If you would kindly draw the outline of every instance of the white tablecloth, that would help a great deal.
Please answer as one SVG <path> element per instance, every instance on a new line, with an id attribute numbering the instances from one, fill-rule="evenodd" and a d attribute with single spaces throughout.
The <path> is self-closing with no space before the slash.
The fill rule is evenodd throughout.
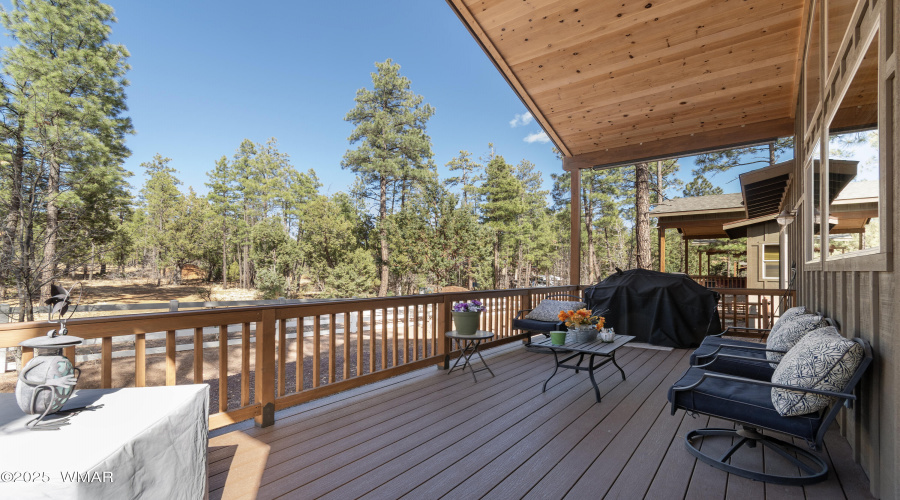
<path id="1" fill-rule="evenodd" d="M 16 404 L 14 394 L 0 394 L 0 498 L 44 498 L 123 499 L 136 498 L 159 499 L 202 499 L 207 491 L 208 384 L 181 386 L 92 390 L 77 390 L 65 408 L 87 405 L 103 406 L 94 410 L 80 413 L 71 418 L 70 424 L 58 430 L 28 431 L 24 424 L 32 417 L 24 414 Z"/>

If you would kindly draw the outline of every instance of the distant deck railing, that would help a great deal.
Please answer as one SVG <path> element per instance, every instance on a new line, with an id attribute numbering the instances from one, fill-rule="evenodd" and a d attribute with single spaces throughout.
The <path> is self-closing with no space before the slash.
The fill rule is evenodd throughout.
<path id="1" fill-rule="evenodd" d="M 81 363 L 82 375 L 80 387 L 115 387 L 207 383 L 211 385 L 210 429 L 254 418 L 261 427 L 274 423 L 274 411 L 431 365 L 445 364 L 451 348 L 444 332 L 454 329 L 450 312 L 455 303 L 479 298 L 487 307 L 481 318 L 481 328 L 495 333 L 494 346 L 525 337 L 512 329 L 512 321 L 518 310 L 530 308 L 548 295 L 578 290 L 575 286 L 517 289 L 445 293 L 397 297 L 327 301 L 72 319 L 68 324 L 69 334 L 91 340 L 93 344 L 65 349 L 64 354 L 72 360 L 95 351 L 99 342 L 99 362 Z M 43 335 L 58 325 L 46 322 L 0 324 L 0 348 L 15 347 L 23 340 Z M 21 361 L 24 365 L 34 356 L 33 349 L 23 347 Z"/>
<path id="2" fill-rule="evenodd" d="M 771 327 L 781 314 L 796 303 L 796 294 L 795 290 L 772 289 L 719 288 L 713 288 L 720 296 L 718 308 L 720 318 L 723 328 L 727 326 L 737 326 L 767 329 Z"/>
<path id="3" fill-rule="evenodd" d="M 746 288 L 747 284 L 747 277 L 728 276 L 704 275 L 691 275 L 690 277 L 698 283 L 708 288 Z"/>

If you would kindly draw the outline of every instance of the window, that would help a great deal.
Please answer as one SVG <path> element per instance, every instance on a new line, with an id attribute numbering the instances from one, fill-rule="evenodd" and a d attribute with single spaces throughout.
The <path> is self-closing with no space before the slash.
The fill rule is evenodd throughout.
<path id="1" fill-rule="evenodd" d="M 780 245 L 776 244 L 764 244 L 762 247 L 761 257 L 762 255 L 762 263 L 761 267 L 762 271 L 762 279 L 766 280 L 771 279 L 775 280 L 780 278 Z"/>
<path id="2" fill-rule="evenodd" d="M 856 257 L 867 258 L 879 257 L 871 269 L 876 270 L 886 258 L 884 241 L 888 238 L 883 220 L 890 215 L 889 207 L 885 206 L 885 166 L 880 156 L 879 133 L 879 38 L 877 30 L 867 43 L 861 43 L 860 57 L 854 61 L 855 68 L 848 67 L 849 80 L 830 114 L 826 148 L 828 158 L 823 162 L 821 194 L 815 206 L 828 218 L 828 223 L 820 226 L 820 235 L 828 241 L 821 241 L 822 253 L 829 270 L 838 270 L 843 260 Z"/>

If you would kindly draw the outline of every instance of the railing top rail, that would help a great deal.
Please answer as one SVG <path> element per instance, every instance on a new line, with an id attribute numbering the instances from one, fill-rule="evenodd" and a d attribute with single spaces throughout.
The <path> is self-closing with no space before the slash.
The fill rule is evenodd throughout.
<path id="1" fill-rule="evenodd" d="M 773 295 L 778 296 L 782 295 L 786 292 L 793 294 L 797 291 L 790 289 L 768 289 L 746 288 L 734 288 L 716 287 L 709 289 L 717 292 L 732 295 Z"/>
<path id="2" fill-rule="evenodd" d="M 155 332 L 261 321 L 262 310 L 274 310 L 278 319 L 387 308 L 399 306 L 430 304 L 446 301 L 464 300 L 470 297 L 498 297 L 522 295 L 528 293 L 550 293 L 573 290 L 574 286 L 560 286 L 494 290 L 484 290 L 390 297 L 335 299 L 310 301 L 302 303 L 283 303 L 279 301 L 269 304 L 230 308 L 146 313 L 88 318 L 73 318 L 67 324 L 70 334 L 84 338 L 111 337 Z M 58 324 L 45 321 L 0 324 L 0 348 L 14 346 L 23 340 L 44 335 L 51 329 L 57 328 Z"/>

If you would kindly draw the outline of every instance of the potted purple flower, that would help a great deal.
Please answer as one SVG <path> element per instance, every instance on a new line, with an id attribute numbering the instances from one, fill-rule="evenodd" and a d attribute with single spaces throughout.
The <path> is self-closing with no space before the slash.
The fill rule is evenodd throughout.
<path id="1" fill-rule="evenodd" d="M 485 308 L 482 302 L 476 299 L 466 302 L 460 302 L 454 305 L 452 309 L 452 317 L 458 334 L 463 335 L 474 335 L 479 328 L 480 314 Z"/>

